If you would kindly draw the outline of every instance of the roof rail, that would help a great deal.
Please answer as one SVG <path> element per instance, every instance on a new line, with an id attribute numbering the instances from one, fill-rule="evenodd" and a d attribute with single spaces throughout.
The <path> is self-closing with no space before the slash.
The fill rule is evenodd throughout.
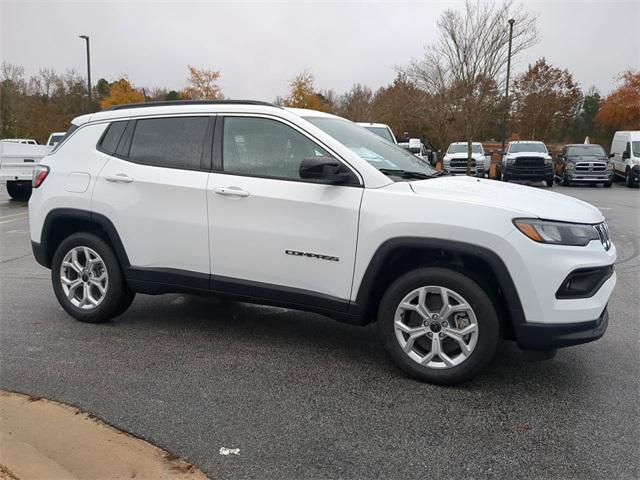
<path id="1" fill-rule="evenodd" d="M 251 100 L 172 100 L 170 101 L 157 101 L 137 103 L 114 105 L 104 110 L 106 111 L 121 110 L 133 108 L 143 108 L 169 106 L 192 105 L 231 105 L 235 104 L 244 105 L 256 105 L 283 108 L 268 102 Z"/>

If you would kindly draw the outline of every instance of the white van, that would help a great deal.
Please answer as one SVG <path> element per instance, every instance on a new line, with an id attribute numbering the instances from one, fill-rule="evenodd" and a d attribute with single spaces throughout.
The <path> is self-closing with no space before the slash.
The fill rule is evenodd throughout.
<path id="1" fill-rule="evenodd" d="M 609 156 L 612 161 L 615 175 L 624 178 L 627 186 L 631 187 L 638 184 L 640 176 L 640 131 L 619 131 L 614 134 Z"/>

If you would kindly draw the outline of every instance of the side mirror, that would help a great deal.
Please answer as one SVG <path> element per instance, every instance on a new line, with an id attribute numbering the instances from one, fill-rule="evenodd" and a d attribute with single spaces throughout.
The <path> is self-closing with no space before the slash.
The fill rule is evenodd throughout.
<path id="1" fill-rule="evenodd" d="M 505 155 L 505 151 L 501 149 L 499 149 L 498 152 L 499 155 L 501 156 Z"/>
<path id="2" fill-rule="evenodd" d="M 353 179 L 353 175 L 337 160 L 331 157 L 314 157 L 302 160 L 299 169 L 299 174 L 301 179 L 315 180 L 322 183 L 335 184 L 343 184 L 350 183 Z"/>
<path id="3" fill-rule="evenodd" d="M 615 157 L 615 153 L 610 153 L 608 156 L 608 158 L 613 158 Z"/>
<path id="4" fill-rule="evenodd" d="M 622 158 L 623 160 L 631 158 L 630 157 L 630 152 L 628 151 L 624 151 L 622 155 Z"/>

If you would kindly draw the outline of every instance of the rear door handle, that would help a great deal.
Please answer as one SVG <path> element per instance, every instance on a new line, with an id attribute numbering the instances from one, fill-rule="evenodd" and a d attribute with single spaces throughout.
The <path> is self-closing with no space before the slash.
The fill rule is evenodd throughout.
<path id="1" fill-rule="evenodd" d="M 130 183 L 134 181 L 134 179 L 123 173 L 117 173 L 119 174 L 105 176 L 105 179 L 110 182 L 121 183 Z"/>
<path id="2" fill-rule="evenodd" d="M 214 188 L 214 193 L 225 196 L 246 197 L 250 197 L 250 193 L 240 188 L 240 187 L 231 186 L 229 187 L 218 187 Z"/>

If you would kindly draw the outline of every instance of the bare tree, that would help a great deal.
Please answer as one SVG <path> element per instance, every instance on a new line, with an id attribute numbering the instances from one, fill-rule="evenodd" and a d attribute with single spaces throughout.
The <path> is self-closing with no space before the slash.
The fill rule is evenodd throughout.
<path id="1" fill-rule="evenodd" d="M 358 83 L 353 85 L 349 91 L 342 95 L 340 99 L 340 115 L 345 117 L 355 122 L 368 122 L 372 121 L 372 111 L 373 93 L 370 87 Z"/>
<path id="2" fill-rule="evenodd" d="M 515 5 L 513 0 L 504 0 L 500 5 L 486 0 L 467 0 L 462 11 L 446 9 L 438 20 L 439 39 L 436 43 L 425 47 L 425 57 L 421 60 L 413 62 L 403 71 L 420 86 L 433 96 L 447 99 L 452 108 L 442 110 L 444 115 L 453 116 L 461 126 L 468 144 L 468 174 L 471 167 L 471 143 L 485 121 L 485 115 L 499 100 L 499 92 L 506 78 L 506 66 L 508 58 L 509 31 L 508 20 L 514 18 L 516 27 L 512 41 L 512 58 L 537 42 L 536 17 L 525 12 L 521 4 Z"/>

